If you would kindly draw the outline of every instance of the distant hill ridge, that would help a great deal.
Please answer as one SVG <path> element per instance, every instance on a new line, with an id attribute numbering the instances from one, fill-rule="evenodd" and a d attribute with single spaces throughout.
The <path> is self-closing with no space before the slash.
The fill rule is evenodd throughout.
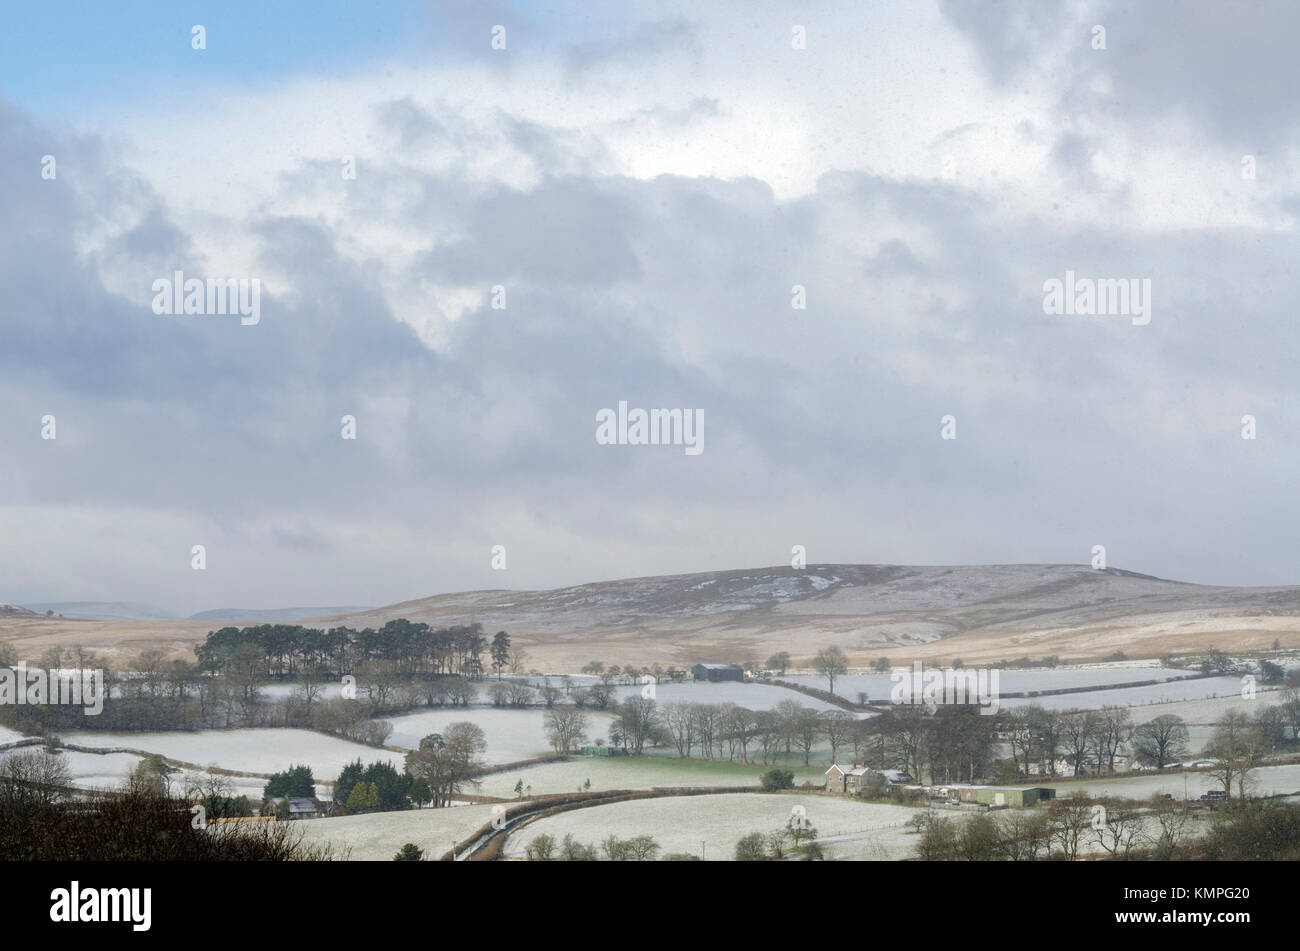
<path id="1" fill-rule="evenodd" d="M 368 611 L 373 609 L 365 606 L 337 606 L 333 607 L 299 607 L 275 609 L 238 609 L 232 608 L 211 610 L 190 615 L 189 620 L 220 620 L 238 623 L 290 623 L 311 618 Z"/>
<path id="2" fill-rule="evenodd" d="M 506 630 L 539 667 L 574 671 L 593 659 L 622 664 L 730 662 L 743 655 L 763 659 L 779 649 L 806 658 L 825 646 L 839 646 L 860 664 L 882 656 L 959 658 L 969 661 L 1055 656 L 1076 660 L 1104 658 L 1120 652 L 1133 657 L 1159 657 L 1168 651 L 1269 648 L 1273 643 L 1300 648 L 1300 586 L 1230 587 L 1177 582 L 1118 568 L 1097 569 L 1081 564 L 934 566 L 811 564 L 802 569 L 780 566 L 630 578 L 541 590 L 491 589 L 444 594 L 373 608 L 226 609 L 202 612 L 190 620 L 76 622 L 26 616 L 0 617 L 0 639 L 22 637 L 32 647 L 46 644 L 127 645 L 133 651 L 148 643 L 180 655 L 221 624 L 306 623 L 314 627 L 378 627 L 397 617 L 440 627 L 479 622 L 487 632 Z"/>

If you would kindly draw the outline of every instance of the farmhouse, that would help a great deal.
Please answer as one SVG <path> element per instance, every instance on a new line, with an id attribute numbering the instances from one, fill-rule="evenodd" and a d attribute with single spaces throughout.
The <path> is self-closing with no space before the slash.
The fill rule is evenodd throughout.
<path id="1" fill-rule="evenodd" d="M 911 782 L 911 777 L 903 770 L 873 770 L 855 763 L 851 765 L 833 764 L 826 772 L 826 790 L 830 792 L 853 794 L 870 785 L 875 777 L 883 777 L 885 784 L 891 787 L 900 786 Z"/>
<path id="2" fill-rule="evenodd" d="M 717 682 L 732 681 L 739 682 L 743 681 L 743 671 L 740 666 L 732 664 L 701 664 L 692 666 L 692 674 L 695 681 Z"/>

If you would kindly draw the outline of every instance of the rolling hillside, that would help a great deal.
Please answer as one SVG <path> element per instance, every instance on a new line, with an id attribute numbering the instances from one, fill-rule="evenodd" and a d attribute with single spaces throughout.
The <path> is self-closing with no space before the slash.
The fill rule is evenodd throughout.
<path id="1" fill-rule="evenodd" d="M 399 616 L 439 626 L 479 621 L 489 634 L 504 628 L 531 654 L 530 666 L 573 671 L 594 657 L 609 663 L 671 663 L 765 657 L 779 649 L 803 658 L 830 644 L 840 645 L 857 665 L 884 654 L 894 660 L 961 657 L 966 663 L 1053 654 L 1072 660 L 1096 659 L 1121 649 L 1132 657 L 1154 657 L 1170 651 L 1265 648 L 1277 639 L 1287 646 L 1300 646 L 1300 587 L 1241 588 L 1192 585 L 1116 569 L 1098 570 L 1076 565 L 926 566 L 813 565 L 803 570 L 780 567 L 639 578 L 536 591 L 491 590 L 441 595 L 303 622 L 318 626 L 374 627 Z M 0 637 L 32 657 L 50 644 L 78 644 L 127 655 L 149 646 L 184 655 L 219 621 L 74 621 L 31 616 L 0 616 Z"/>

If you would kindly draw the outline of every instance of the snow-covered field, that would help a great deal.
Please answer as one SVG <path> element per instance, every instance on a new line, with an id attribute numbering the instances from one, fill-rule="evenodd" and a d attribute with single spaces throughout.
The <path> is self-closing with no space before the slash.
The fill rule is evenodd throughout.
<path id="1" fill-rule="evenodd" d="M 1157 684 L 1143 687 L 1095 691 L 1030 698 L 1010 698 L 1002 701 L 1004 706 L 1011 707 L 1035 704 L 1050 709 L 1098 709 L 1107 705 L 1141 707 L 1217 698 L 1240 698 L 1243 683 L 1239 677 L 1215 677 Z M 999 685 L 1004 692 L 1011 689 L 1004 682 Z M 1167 711 L 1156 711 L 1152 717 Z"/>
<path id="2" fill-rule="evenodd" d="M 833 705 L 790 689 L 763 683 L 692 683 L 662 683 L 655 686 L 655 699 L 661 705 L 674 702 L 690 702 L 704 704 L 717 704 L 729 702 L 753 710 L 770 710 L 783 700 L 790 700 L 817 711 L 840 709 Z M 616 688 L 617 699 L 621 701 L 624 697 L 640 695 L 643 687 L 630 685 Z M 824 689 L 825 681 L 820 686 Z"/>
<path id="3" fill-rule="evenodd" d="M 473 722 L 482 728 L 486 736 L 487 748 L 484 758 L 490 764 L 508 763 L 553 753 L 545 733 L 543 710 L 533 708 L 516 710 L 485 707 L 472 707 L 421 712 L 386 718 L 394 728 L 387 745 L 415 750 L 424 736 L 444 730 L 449 724 L 462 721 Z M 592 740 L 607 738 L 611 715 L 588 710 L 589 732 Z"/>
<path id="4" fill-rule="evenodd" d="M 127 733 L 78 732 L 60 734 L 65 743 L 94 748 L 125 748 L 160 754 L 168 758 L 205 767 L 211 765 L 242 773 L 274 773 L 294 764 L 310 765 L 317 780 L 333 782 L 346 764 L 360 758 L 364 764 L 380 760 L 391 762 L 399 770 L 404 768 L 403 754 L 367 746 L 313 731 L 294 729 L 235 729 L 186 732 Z"/>
<path id="5" fill-rule="evenodd" d="M 646 789 L 657 787 L 756 786 L 761 774 L 773 767 L 751 764 L 684 760 L 674 757 L 657 756 L 617 758 L 574 757 L 567 761 L 550 763 L 483 776 L 479 794 L 514 799 L 516 783 L 521 782 L 535 795 L 575 792 L 589 780 L 591 790 L 628 789 Z M 824 767 L 793 768 L 796 784 L 808 780 L 820 784 L 824 779 Z"/>
<path id="6" fill-rule="evenodd" d="M 910 855 L 915 836 L 907 834 L 905 824 L 917 811 L 903 806 L 861 803 L 854 800 L 821 795 L 739 793 L 641 800 L 572 810 L 532 822 L 509 837 L 504 852 L 509 857 L 522 857 L 528 843 L 543 832 L 559 840 L 569 832 L 579 841 L 596 846 L 611 833 L 623 838 L 648 833 L 662 846 L 663 854 L 676 852 L 700 855 L 702 848 L 706 859 L 733 859 L 736 842 L 751 832 L 769 833 L 786 827 L 798 806 L 821 837 L 828 839 L 830 858 L 903 858 Z"/>
<path id="7" fill-rule="evenodd" d="M 1207 772 L 1189 772 L 1173 774 L 1139 775 L 1121 778 L 1102 778 L 1060 783 L 1055 786 L 1058 797 L 1067 795 L 1078 788 L 1094 795 L 1106 794 L 1130 798 L 1144 799 L 1156 793 L 1169 794 L 1180 800 L 1184 797 L 1184 781 L 1188 794 L 1193 799 L 1210 789 L 1222 789 L 1221 785 Z M 1256 795 L 1271 795 L 1300 793 L 1300 765 L 1265 766 L 1251 772 L 1248 790 Z M 1051 780 L 1045 780 L 1043 785 L 1052 786 Z"/>
<path id="8" fill-rule="evenodd" d="M 0 747 L 22 740 L 25 737 L 20 733 L 7 727 L 0 726 Z"/>
<path id="9" fill-rule="evenodd" d="M 94 790 L 115 790 L 121 788 L 142 758 L 130 753 L 89 753 L 62 749 L 56 754 L 69 768 L 71 785 L 81 789 Z M 224 776 L 231 788 L 231 795 L 248 795 L 251 802 L 260 803 L 266 780 L 258 777 L 240 776 Z M 184 792 L 192 782 L 204 774 L 199 770 L 183 770 L 170 774 L 171 789 L 179 794 Z M 324 793 L 323 789 L 318 789 L 318 794 Z"/>
<path id="10" fill-rule="evenodd" d="M 1117 665 L 1091 665 L 1023 670 L 998 670 L 999 689 L 1005 693 L 1065 689 L 1094 686 L 1101 688 L 1114 684 L 1154 679 L 1163 680 L 1187 675 L 1189 671 L 1153 666 L 1121 664 Z M 894 681 L 888 673 L 878 674 L 851 674 L 836 678 L 835 693 L 855 701 L 859 693 L 866 693 L 871 700 L 889 700 Z M 783 679 L 824 690 L 827 685 L 826 678 L 808 674 L 786 675 Z M 1207 681 L 1194 680 L 1182 685 L 1187 687 Z M 1205 693 L 1187 693 L 1188 697 L 1209 695 Z"/>
<path id="11" fill-rule="evenodd" d="M 294 827 L 303 829 L 304 842 L 311 844 L 331 844 L 337 852 L 351 848 L 351 860 L 372 861 L 390 861 L 403 844 L 410 842 L 425 850 L 425 859 L 436 859 L 492 819 L 492 805 L 466 805 L 447 808 L 411 810 L 299 821 Z"/>
<path id="12" fill-rule="evenodd" d="M 1190 724 L 1212 724 L 1230 710 L 1238 710 L 1253 716 L 1263 706 L 1275 704 L 1282 700 L 1281 691 L 1261 688 L 1254 699 L 1242 698 L 1239 688 L 1235 691 L 1220 697 L 1186 701 L 1174 701 L 1133 708 L 1130 715 L 1134 723 L 1142 723 L 1163 715 L 1174 715 L 1180 717 Z"/>
<path id="13" fill-rule="evenodd" d="M 69 768 L 70 784 L 82 789 L 114 790 L 121 787 L 140 761 L 141 757 L 123 753 L 99 754 L 63 750 L 58 753 L 59 760 Z"/>

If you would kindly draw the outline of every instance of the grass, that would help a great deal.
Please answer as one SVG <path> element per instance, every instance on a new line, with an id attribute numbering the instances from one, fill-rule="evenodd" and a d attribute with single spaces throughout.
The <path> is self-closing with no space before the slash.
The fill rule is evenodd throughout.
<path id="1" fill-rule="evenodd" d="M 564 762 L 546 764 L 485 776 L 478 792 L 484 795 L 515 799 L 514 785 L 521 780 L 536 795 L 573 792 L 590 780 L 592 790 L 627 789 L 644 789 L 656 787 L 758 785 L 761 774 L 775 767 L 762 765 L 657 756 L 635 757 L 587 757 L 575 756 Z M 824 779 L 824 767 L 785 767 L 794 772 L 796 785 L 807 781 L 820 785 Z"/>

